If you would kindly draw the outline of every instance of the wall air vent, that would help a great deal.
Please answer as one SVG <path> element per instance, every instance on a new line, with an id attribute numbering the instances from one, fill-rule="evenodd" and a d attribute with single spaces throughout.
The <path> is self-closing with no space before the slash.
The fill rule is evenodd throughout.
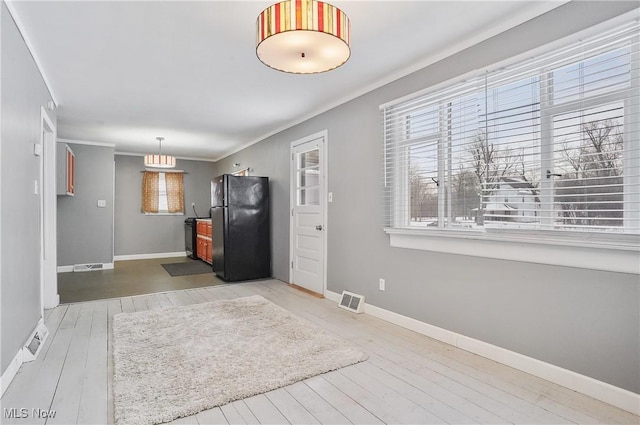
<path id="1" fill-rule="evenodd" d="M 42 322 L 40 322 L 28 342 L 23 348 L 23 362 L 28 362 L 33 360 L 36 358 L 40 351 L 49 334 L 48 330 Z"/>
<path id="2" fill-rule="evenodd" d="M 103 264 L 101 263 L 91 263 L 89 264 L 75 264 L 73 267 L 73 271 L 76 272 L 81 272 L 98 270 L 102 270 L 103 268 Z"/>
<path id="3" fill-rule="evenodd" d="M 357 313 L 362 313 L 364 309 L 364 296 L 352 293 L 347 291 L 343 291 L 341 299 L 338 305 L 341 308 Z"/>

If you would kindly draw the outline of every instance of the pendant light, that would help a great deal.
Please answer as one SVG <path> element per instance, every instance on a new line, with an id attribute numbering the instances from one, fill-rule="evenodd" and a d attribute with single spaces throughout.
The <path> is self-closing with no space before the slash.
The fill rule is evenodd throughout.
<path id="1" fill-rule="evenodd" d="M 350 56 L 350 23 L 347 15 L 335 6 L 317 0 L 288 0 L 274 4 L 263 11 L 257 18 L 257 42 L 256 53 L 260 61 L 271 68 L 288 73 L 309 74 L 329 71 L 343 65 Z"/>
<path id="2" fill-rule="evenodd" d="M 159 143 L 159 155 L 149 154 L 144 156 L 144 164 L 146 167 L 159 168 L 174 168 L 176 164 L 176 160 L 174 156 L 166 155 L 162 155 L 162 149 L 161 145 L 164 138 L 162 137 L 156 137 Z"/>

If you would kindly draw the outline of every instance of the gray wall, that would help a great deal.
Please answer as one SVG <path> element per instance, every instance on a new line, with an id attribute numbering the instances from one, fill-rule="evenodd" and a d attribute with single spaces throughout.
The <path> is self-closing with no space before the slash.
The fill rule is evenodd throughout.
<path id="1" fill-rule="evenodd" d="M 143 164 L 143 158 L 138 156 L 115 155 L 115 255 L 126 255 L 177 252 L 184 252 L 185 248 L 184 239 L 184 219 L 188 216 L 194 216 L 191 204 L 195 202 L 198 215 L 202 217 L 208 217 L 210 205 L 210 181 L 216 174 L 214 170 L 215 166 L 212 162 L 177 159 L 176 168 L 185 171 L 184 179 L 185 205 L 186 215 L 173 216 L 165 215 L 152 216 L 142 214 L 141 209 L 141 192 Z"/>
<path id="2" fill-rule="evenodd" d="M 40 275 L 39 196 L 34 194 L 34 181 L 39 179 L 39 158 L 33 155 L 33 145 L 40 142 L 41 108 L 46 106 L 51 97 L 27 48 L 3 1 L 0 6 L 1 74 L 1 135 L 2 151 L 0 157 L 1 186 L 0 202 L 2 206 L 0 217 L 2 231 L 0 245 L 0 312 L 1 333 L 0 370 L 4 372 L 12 359 L 35 328 L 40 317 Z M 50 117 L 55 120 L 55 112 L 49 112 Z"/>
<path id="3" fill-rule="evenodd" d="M 345 289 L 365 295 L 368 303 L 557 365 L 640 394 L 640 283 L 637 275 L 614 273 L 392 248 L 382 226 L 380 183 L 382 179 L 382 147 L 379 105 L 470 71 L 487 66 L 638 7 L 636 2 L 571 2 L 551 12 L 289 129 L 216 163 L 219 173 L 230 172 L 235 161 L 252 168 L 252 174 L 269 176 L 272 182 L 273 246 L 274 276 L 288 282 L 289 230 L 289 148 L 290 142 L 328 128 L 329 190 L 333 192 L 334 200 L 328 207 L 328 288 L 336 293 Z M 378 280 L 386 278 L 387 291 L 378 292 Z"/>
<path id="4" fill-rule="evenodd" d="M 68 143 L 75 155 L 75 196 L 57 196 L 57 255 L 58 265 L 68 265 L 92 263 L 111 263 L 113 259 L 113 205 L 114 183 L 114 148 Z M 97 207 L 97 200 L 106 200 L 106 208 Z"/>

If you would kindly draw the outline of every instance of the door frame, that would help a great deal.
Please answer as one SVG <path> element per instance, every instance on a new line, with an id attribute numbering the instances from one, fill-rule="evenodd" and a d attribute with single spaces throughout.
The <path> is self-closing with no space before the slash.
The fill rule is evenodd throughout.
<path id="1" fill-rule="evenodd" d="M 290 249 L 289 258 L 289 276 L 288 283 L 293 284 L 294 241 L 295 227 L 293 213 L 293 208 L 296 198 L 295 169 L 293 160 L 295 147 L 301 144 L 309 142 L 319 138 L 323 138 L 323 161 L 321 165 L 322 173 L 324 177 L 324 188 L 323 193 L 320 193 L 320 206 L 323 212 L 323 229 L 321 236 L 323 243 L 323 264 L 322 295 L 324 296 L 327 291 L 327 269 L 328 213 L 327 205 L 328 193 L 328 184 L 329 180 L 328 171 L 328 149 L 329 145 L 328 134 L 328 130 L 326 129 L 291 142 L 290 147 L 289 174 L 290 189 L 289 208 L 289 216 L 290 226 L 289 230 L 290 236 L 289 245 Z"/>
<path id="2" fill-rule="evenodd" d="M 40 168 L 40 253 L 41 308 L 43 314 L 45 309 L 56 307 L 59 303 L 57 279 L 57 211 L 56 178 L 56 153 L 57 131 L 56 126 L 45 109 L 41 106 L 41 117 L 40 140 L 41 145 Z"/>

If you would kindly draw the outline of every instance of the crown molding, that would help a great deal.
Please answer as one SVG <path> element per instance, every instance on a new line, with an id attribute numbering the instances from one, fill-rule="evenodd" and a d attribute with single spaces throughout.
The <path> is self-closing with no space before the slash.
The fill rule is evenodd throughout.
<path id="1" fill-rule="evenodd" d="M 108 147 L 115 148 L 115 144 L 111 143 L 99 142 L 86 141 L 80 140 L 68 139 L 58 138 L 57 141 L 59 143 L 65 143 L 81 145 Z"/>
<path id="2" fill-rule="evenodd" d="M 173 156 L 177 159 L 183 160 L 196 161 L 209 162 L 213 163 L 217 161 L 217 159 L 206 158 L 190 157 L 179 156 L 171 155 Z M 144 153 L 133 152 L 119 151 L 115 151 L 115 155 L 130 156 L 143 157 L 148 154 Z"/>

